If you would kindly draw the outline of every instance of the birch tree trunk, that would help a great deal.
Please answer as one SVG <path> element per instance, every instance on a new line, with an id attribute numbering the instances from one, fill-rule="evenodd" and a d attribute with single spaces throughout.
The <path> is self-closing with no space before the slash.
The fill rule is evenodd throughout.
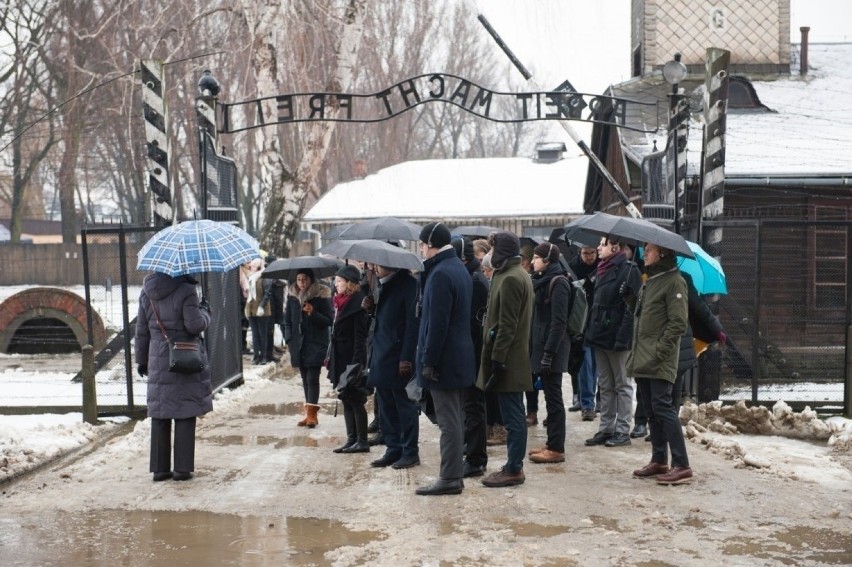
<path id="1" fill-rule="evenodd" d="M 315 122 L 310 125 L 303 155 L 292 177 L 287 176 L 280 155 L 264 156 L 267 146 L 262 146 L 261 183 L 270 183 L 268 194 L 271 196 L 266 208 L 266 217 L 261 238 L 262 245 L 283 257 L 287 257 L 295 240 L 310 192 L 324 163 L 336 122 Z M 326 92 L 345 92 L 352 84 L 359 47 L 363 33 L 363 23 L 366 0 L 348 0 L 344 17 L 341 38 L 336 53 L 335 71 Z M 326 108 L 328 118 L 335 118 L 340 110 L 336 100 L 331 100 Z M 269 152 L 273 151 L 269 144 Z"/>

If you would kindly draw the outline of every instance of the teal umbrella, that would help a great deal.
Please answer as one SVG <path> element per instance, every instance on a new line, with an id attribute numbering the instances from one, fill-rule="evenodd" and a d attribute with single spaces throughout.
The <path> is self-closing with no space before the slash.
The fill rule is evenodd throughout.
<path id="1" fill-rule="evenodd" d="M 728 294 L 725 272 L 719 262 L 696 243 L 691 241 L 686 241 L 696 258 L 689 258 L 681 256 L 677 257 L 678 268 L 682 271 L 690 275 L 697 290 L 701 295 L 716 294 Z"/>

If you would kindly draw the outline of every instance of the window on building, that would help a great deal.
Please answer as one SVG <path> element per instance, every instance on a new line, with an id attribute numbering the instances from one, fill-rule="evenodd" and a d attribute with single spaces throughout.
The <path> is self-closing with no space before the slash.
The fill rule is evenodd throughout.
<path id="1" fill-rule="evenodd" d="M 812 272 L 813 276 L 813 307 L 818 310 L 836 309 L 845 305 L 846 296 L 849 250 L 847 246 L 849 240 L 847 234 L 848 228 L 843 225 L 828 225 L 814 225 L 812 231 L 814 248 Z M 845 221 L 849 219 L 849 209 L 828 205 L 815 205 L 811 208 L 813 221 Z"/>

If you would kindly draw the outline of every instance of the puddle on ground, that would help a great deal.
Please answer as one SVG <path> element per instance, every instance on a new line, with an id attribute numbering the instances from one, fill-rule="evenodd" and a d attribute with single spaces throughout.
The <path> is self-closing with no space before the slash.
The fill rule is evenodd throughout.
<path id="1" fill-rule="evenodd" d="M 323 557 L 326 552 L 349 546 L 359 546 L 386 538 L 381 532 L 348 530 L 341 522 L 311 518 L 278 518 L 244 517 L 203 512 L 127 511 L 109 510 L 81 512 L 50 512 L 36 516 L 0 518 L 0 542 L 4 566 L 33 565 L 236 565 L 250 567 L 257 565 L 330 566 L 334 560 Z"/>
<path id="2" fill-rule="evenodd" d="M 852 533 L 822 528 L 816 528 L 801 526 L 794 526 L 774 533 L 770 536 L 774 541 L 735 538 L 722 548 L 724 554 L 759 558 L 763 559 L 792 558 L 830 565 L 852 565 Z"/>
<path id="3" fill-rule="evenodd" d="M 292 416 L 304 414 L 304 404 L 290 402 L 292 403 L 270 404 L 263 404 L 250 406 L 248 410 L 248 415 L 275 415 Z"/>
<path id="4" fill-rule="evenodd" d="M 259 446 L 272 445 L 277 449 L 291 447 L 305 447 L 334 448 L 344 443 L 343 437 L 334 436 L 315 438 L 308 435 L 296 435 L 288 437 L 262 436 L 224 435 L 226 436 L 204 436 L 203 441 L 212 445 L 227 446 Z"/>
<path id="5" fill-rule="evenodd" d="M 611 518 L 604 517 L 595 515 L 591 515 L 589 518 L 595 526 L 606 528 L 608 530 L 621 533 L 621 530 L 618 524 L 618 520 Z"/>

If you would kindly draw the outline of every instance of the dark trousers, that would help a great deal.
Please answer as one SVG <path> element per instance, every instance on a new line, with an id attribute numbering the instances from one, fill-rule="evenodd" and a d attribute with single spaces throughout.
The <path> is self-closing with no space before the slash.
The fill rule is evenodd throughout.
<path id="1" fill-rule="evenodd" d="M 503 422 L 500 410 L 498 394 L 494 392 L 485 392 L 486 419 L 487 425 L 492 426 L 496 424 L 503 425 Z"/>
<path id="2" fill-rule="evenodd" d="M 453 480 L 461 479 L 463 475 L 463 451 L 464 431 L 462 402 L 463 396 L 463 389 L 430 389 L 435 409 L 437 424 L 440 430 L 440 453 L 441 457 L 440 472 L 440 477 L 444 479 Z"/>
<path id="3" fill-rule="evenodd" d="M 523 462 L 526 453 L 527 435 L 527 427 L 525 419 L 523 399 L 524 395 L 520 392 L 499 392 L 498 397 L 502 416 L 507 432 L 507 462 L 504 468 L 508 473 L 516 473 L 523 469 Z"/>
<path id="4" fill-rule="evenodd" d="M 543 380 L 545 402 L 547 413 L 547 446 L 550 450 L 563 453 L 564 449 L 566 433 L 566 415 L 562 392 L 562 373 L 551 373 L 541 379 Z"/>
<path id="5" fill-rule="evenodd" d="M 266 359 L 267 342 L 268 336 L 268 326 L 271 320 L 271 317 L 249 317 L 249 322 L 252 338 L 253 361 L 258 362 Z"/>
<path id="6" fill-rule="evenodd" d="M 381 432 L 384 438 L 386 449 L 386 454 L 402 457 L 415 456 L 419 455 L 419 405 L 408 398 L 405 388 L 376 388 L 375 402 L 378 412 Z"/>
<path id="7" fill-rule="evenodd" d="M 672 392 L 672 398 L 673 404 L 678 413 L 683 403 L 683 392 L 685 377 L 692 369 L 691 368 L 679 373 L 673 385 Z M 634 425 L 648 425 L 648 420 L 641 394 L 637 387 L 636 395 L 637 399 L 637 404 L 634 416 Z"/>
<path id="8" fill-rule="evenodd" d="M 196 417 L 188 418 L 171 420 L 172 419 L 151 418 L 150 472 L 168 472 L 172 470 L 171 464 L 172 448 L 171 436 L 172 430 L 172 421 L 174 421 L 174 471 L 183 472 L 194 472 L 194 458 Z"/>
<path id="9" fill-rule="evenodd" d="M 464 432 L 464 439 L 466 462 L 475 466 L 486 466 L 488 458 L 486 449 L 487 433 L 485 397 L 485 392 L 473 385 L 463 390 Z"/>
<path id="10" fill-rule="evenodd" d="M 678 411 L 673 402 L 672 396 L 673 384 L 664 379 L 638 378 L 636 380 L 648 419 L 652 448 L 651 462 L 668 464 L 668 452 L 671 451 L 671 466 L 676 467 L 688 467 L 689 463 L 681 424 L 678 415 Z"/>
<path id="11" fill-rule="evenodd" d="M 305 399 L 305 403 L 317 404 L 319 397 L 319 379 L 321 368 L 321 366 L 303 366 L 299 368 L 302 381 Z"/>
<path id="12" fill-rule="evenodd" d="M 535 376 L 531 376 L 531 386 L 529 390 L 525 392 L 526 404 L 526 413 L 537 413 L 539 405 L 539 390 L 535 390 L 534 386 L 535 380 Z"/>

